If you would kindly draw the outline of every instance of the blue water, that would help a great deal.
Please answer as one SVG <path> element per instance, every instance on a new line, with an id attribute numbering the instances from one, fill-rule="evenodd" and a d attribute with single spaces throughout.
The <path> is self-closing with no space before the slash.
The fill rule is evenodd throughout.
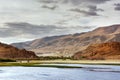
<path id="1" fill-rule="evenodd" d="M 67 68 L 53 68 L 37 67 L 0 67 L 0 80 L 120 80 L 120 66 L 113 66 L 97 65 L 87 65 L 71 64 L 57 64 L 59 65 L 76 66 L 81 66 L 85 68 L 75 68 L 71 69 Z"/>

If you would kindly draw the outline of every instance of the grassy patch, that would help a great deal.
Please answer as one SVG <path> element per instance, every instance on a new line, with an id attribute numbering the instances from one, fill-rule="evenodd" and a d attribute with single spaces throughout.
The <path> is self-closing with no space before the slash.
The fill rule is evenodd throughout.
<path id="1" fill-rule="evenodd" d="M 2 62 L 1 64 L 0 62 L 0 66 L 31 66 L 35 64 L 32 63 L 13 63 L 9 62 L 11 63 L 7 62 Z"/>
<path id="2" fill-rule="evenodd" d="M 62 68 L 81 68 L 83 67 L 72 66 L 68 66 L 56 65 L 41 65 L 37 63 L 0 63 L 0 64 L 1 67 L 6 66 L 17 66 L 30 67 L 49 67 Z"/>

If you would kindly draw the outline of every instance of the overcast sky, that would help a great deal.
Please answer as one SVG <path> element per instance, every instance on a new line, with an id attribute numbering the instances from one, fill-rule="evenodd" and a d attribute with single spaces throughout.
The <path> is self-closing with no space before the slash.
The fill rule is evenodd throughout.
<path id="1" fill-rule="evenodd" d="M 119 24 L 120 18 L 120 0 L 0 0 L 0 41 L 3 42 L 7 43 L 20 42 L 24 41 L 31 40 L 47 36 L 58 35 L 68 34 L 84 32 L 92 30 L 95 28 L 103 26 L 111 25 L 115 24 Z"/>

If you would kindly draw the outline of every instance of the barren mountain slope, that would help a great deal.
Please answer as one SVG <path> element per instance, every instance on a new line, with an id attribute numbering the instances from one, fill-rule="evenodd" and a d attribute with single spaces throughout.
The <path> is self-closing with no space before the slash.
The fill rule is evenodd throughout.
<path id="1" fill-rule="evenodd" d="M 92 31 L 90 31 L 85 33 L 81 33 L 66 35 L 60 36 L 44 37 L 46 38 L 37 39 L 33 41 L 26 42 L 20 43 L 13 43 L 12 45 L 19 48 L 24 48 L 28 50 L 34 51 L 34 52 L 38 53 L 38 55 L 42 53 L 44 54 L 60 56 L 72 56 L 74 52 L 75 53 L 82 50 L 86 49 L 89 45 L 97 43 L 101 43 L 113 41 L 119 42 L 120 40 L 120 25 L 111 25 L 113 26 L 100 27 Z"/>
<path id="2" fill-rule="evenodd" d="M 108 43 L 104 43 L 91 45 L 86 49 L 82 51 L 75 53 L 73 57 L 75 59 L 98 59 L 96 60 L 101 59 L 112 59 L 112 60 L 116 59 L 120 59 L 120 42 L 106 42 Z"/>

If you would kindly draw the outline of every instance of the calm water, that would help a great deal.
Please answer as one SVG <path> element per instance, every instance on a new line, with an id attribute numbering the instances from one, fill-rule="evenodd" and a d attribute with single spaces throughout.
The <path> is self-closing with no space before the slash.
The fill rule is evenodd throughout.
<path id="1" fill-rule="evenodd" d="M 120 78 L 120 66 L 113 66 L 97 65 L 86 65 L 70 64 L 57 64 L 60 65 L 77 66 L 81 66 L 85 68 L 77 69 L 78 68 L 70 69 L 56 68 L 52 68 L 36 67 L 0 67 L 0 80 L 119 80 Z"/>

